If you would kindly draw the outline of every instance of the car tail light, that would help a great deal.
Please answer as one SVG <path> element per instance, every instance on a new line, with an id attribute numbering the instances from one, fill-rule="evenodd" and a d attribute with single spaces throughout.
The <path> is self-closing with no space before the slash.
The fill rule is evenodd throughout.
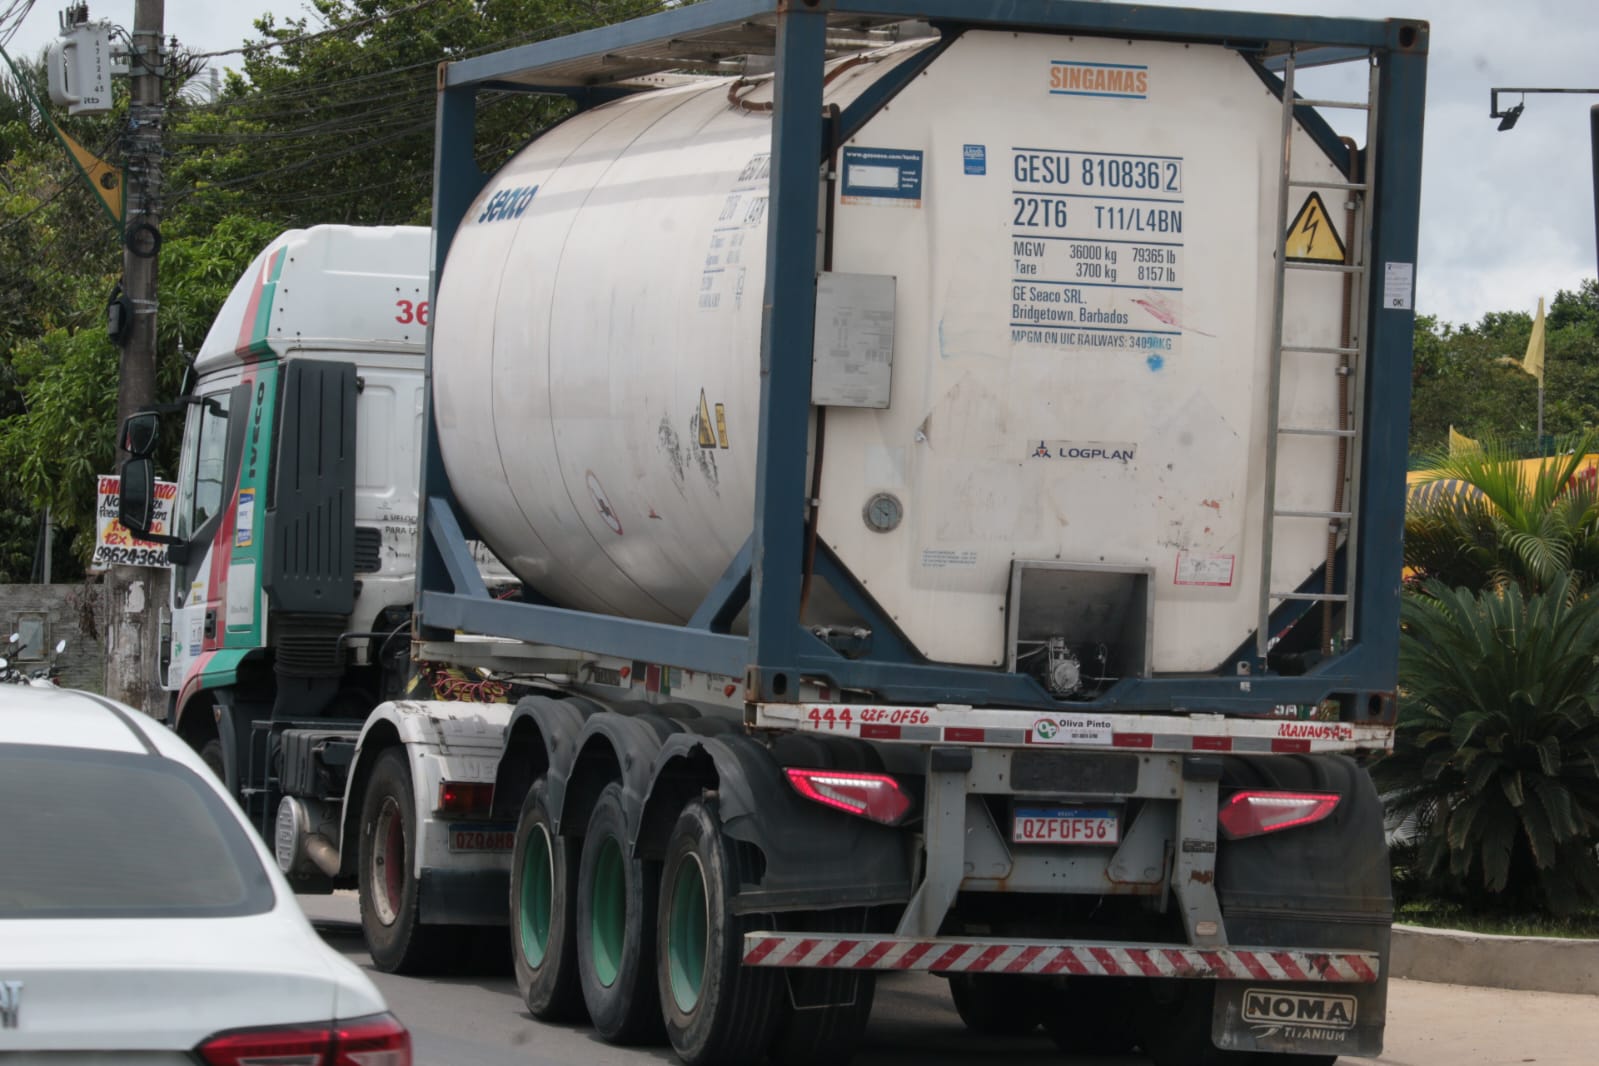
<path id="1" fill-rule="evenodd" d="M 380 1014 L 342 1022 L 286 1026 L 233 1031 L 216 1035 L 201 1044 L 197 1051 L 203 1061 L 211 1066 L 412 1066 L 410 1033 L 390 1014 Z"/>
<path id="2" fill-rule="evenodd" d="M 331 1066 L 412 1066 L 411 1041 L 408 1031 L 392 1015 L 382 1014 L 334 1024 L 334 1051 L 330 1059 Z"/>
<path id="3" fill-rule="evenodd" d="M 476 815 L 489 813 L 492 806 L 493 784 L 485 782 L 460 782 L 444 781 L 440 783 L 439 799 L 436 809 L 438 813 L 452 815 Z"/>
<path id="4" fill-rule="evenodd" d="M 911 801 L 894 778 L 883 774 L 844 772 L 827 770 L 787 768 L 785 772 L 791 784 L 799 794 L 818 803 L 887 825 L 897 824 L 911 808 Z"/>
<path id="5" fill-rule="evenodd" d="M 1269 833 L 1319 822 L 1331 814 L 1341 799 L 1336 793 L 1307 793 L 1272 791 L 1242 791 L 1233 795 L 1221 806 L 1218 816 L 1220 828 L 1227 837 L 1236 839 Z"/>

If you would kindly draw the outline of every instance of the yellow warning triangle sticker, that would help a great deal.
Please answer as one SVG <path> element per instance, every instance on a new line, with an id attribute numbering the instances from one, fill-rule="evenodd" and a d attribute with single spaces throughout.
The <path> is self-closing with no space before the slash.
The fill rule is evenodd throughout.
<path id="1" fill-rule="evenodd" d="M 700 448 L 713 449 L 717 447 L 717 440 L 711 419 L 711 415 L 705 391 L 702 387 L 699 400 L 698 421 L 698 444 Z"/>
<path id="2" fill-rule="evenodd" d="M 1305 262 L 1330 262 L 1343 263 L 1347 257 L 1345 247 L 1330 219 L 1319 193 L 1312 191 L 1295 217 L 1287 232 L 1285 244 L 1285 256 L 1287 260 Z"/>

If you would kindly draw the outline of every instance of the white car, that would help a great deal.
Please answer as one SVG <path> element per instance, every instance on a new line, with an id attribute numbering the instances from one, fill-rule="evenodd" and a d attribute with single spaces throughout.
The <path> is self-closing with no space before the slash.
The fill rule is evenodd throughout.
<path id="1" fill-rule="evenodd" d="M 49 687 L 0 684 L 0 1061 L 28 1051 L 57 1066 L 116 1063 L 311 1066 L 411 1066 L 410 1038 L 365 973 L 320 941 L 262 843 L 197 755 L 164 727 L 132 709 L 94 695 Z"/>

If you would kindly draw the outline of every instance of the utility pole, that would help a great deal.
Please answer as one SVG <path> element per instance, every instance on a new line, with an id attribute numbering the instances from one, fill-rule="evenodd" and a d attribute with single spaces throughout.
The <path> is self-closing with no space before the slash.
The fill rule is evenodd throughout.
<path id="1" fill-rule="evenodd" d="M 164 0 L 135 0 L 132 52 L 129 58 L 130 100 L 124 149 L 125 191 L 123 289 L 132 305 L 132 319 L 121 355 L 117 412 L 119 444 L 121 423 L 130 415 L 156 401 L 158 255 L 161 243 L 165 57 L 164 50 Z M 160 711 L 160 690 L 152 685 L 161 651 L 159 625 L 153 624 L 164 598 L 165 571 L 118 566 L 109 573 L 106 694 L 145 711 Z"/>
<path id="2" fill-rule="evenodd" d="M 164 67 L 164 0 L 136 0 L 130 62 L 131 96 L 128 114 L 128 132 L 124 147 L 126 199 L 123 287 L 133 306 L 131 329 L 120 360 L 118 425 L 131 414 L 156 402 L 156 341 L 158 254 L 160 246 Z"/>

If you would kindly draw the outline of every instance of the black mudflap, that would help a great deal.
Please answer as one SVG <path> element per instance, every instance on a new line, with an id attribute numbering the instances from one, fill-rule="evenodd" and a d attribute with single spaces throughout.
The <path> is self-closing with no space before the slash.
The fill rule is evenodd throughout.
<path id="1" fill-rule="evenodd" d="M 1375 1057 L 1381 1053 L 1386 1003 L 1386 979 L 1370 984 L 1299 984 L 1225 981 L 1217 983 L 1211 1037 L 1218 1048 L 1237 1051 Z"/>

